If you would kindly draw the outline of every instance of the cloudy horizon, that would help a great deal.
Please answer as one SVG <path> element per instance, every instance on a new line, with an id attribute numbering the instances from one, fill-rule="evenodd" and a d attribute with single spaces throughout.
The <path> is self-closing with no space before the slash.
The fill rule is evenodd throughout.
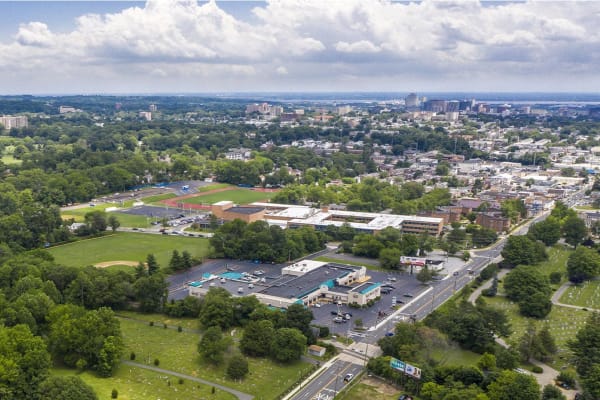
<path id="1" fill-rule="evenodd" d="M 142 93 L 289 92 L 415 91 L 506 92 L 594 92 L 600 90 L 600 35 L 596 27 L 600 14 L 600 3 L 592 1 L 483 2 L 473 1 L 436 1 L 406 2 L 350 0 L 302 0 L 235 2 L 180 0 L 150 0 L 146 2 L 40 2 L 36 3 L 0 2 L 0 14 L 18 25 L 6 24 L 0 33 L 0 94 Z"/>

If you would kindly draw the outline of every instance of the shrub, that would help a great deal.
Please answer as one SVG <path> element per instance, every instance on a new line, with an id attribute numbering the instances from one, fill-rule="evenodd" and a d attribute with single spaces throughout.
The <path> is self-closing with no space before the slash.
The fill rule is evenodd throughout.
<path id="1" fill-rule="evenodd" d="M 183 378 L 179 378 L 178 381 L 178 382 L 180 385 L 184 383 L 184 379 Z"/>
<path id="2" fill-rule="evenodd" d="M 154 359 L 154 364 L 155 366 L 159 366 L 160 362 L 159 359 L 155 358 L 157 359 Z"/>
<path id="3" fill-rule="evenodd" d="M 154 321 L 150 321 L 149 324 L 149 326 L 154 326 Z"/>
<path id="4" fill-rule="evenodd" d="M 165 323 L 163 323 L 163 328 L 166 329 L 167 329 L 167 324 Z"/>
<path id="5" fill-rule="evenodd" d="M 538 373 L 543 373 L 543 368 L 539 366 L 535 365 L 532 368 L 532 372 L 536 373 L 540 374 Z"/>
<path id="6" fill-rule="evenodd" d="M 118 390 L 114 388 L 113 387 L 111 394 L 111 398 L 113 399 L 117 399 L 118 397 Z"/>
<path id="7" fill-rule="evenodd" d="M 558 271 L 554 271 L 556 272 L 552 272 L 549 276 L 549 279 L 551 284 L 559 284 L 561 281 L 562 277 L 562 273 Z"/>
<path id="8" fill-rule="evenodd" d="M 177 332 L 182 332 L 183 330 L 184 329 L 180 326 L 178 326 L 177 330 L 179 331 Z"/>
<path id="9" fill-rule="evenodd" d="M 135 360 L 136 356 L 137 355 L 133 352 L 131 352 L 130 355 L 130 360 L 133 360 L 131 361 Z"/>

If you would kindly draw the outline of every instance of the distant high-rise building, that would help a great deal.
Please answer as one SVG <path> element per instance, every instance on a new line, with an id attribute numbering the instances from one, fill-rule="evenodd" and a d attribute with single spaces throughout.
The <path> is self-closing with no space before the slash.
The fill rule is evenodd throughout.
<path id="1" fill-rule="evenodd" d="M 436 112 L 438 113 L 445 112 L 447 108 L 447 101 L 445 100 L 428 100 L 424 102 L 423 107 L 424 111 Z"/>
<path id="2" fill-rule="evenodd" d="M 0 118 L 0 124 L 4 126 L 6 130 L 9 130 L 13 128 L 24 128 L 28 127 L 28 120 L 26 116 L 3 116 L 1 117 Z"/>
<path id="3" fill-rule="evenodd" d="M 157 110 L 157 105 L 155 104 L 150 104 L 149 107 L 149 111 L 152 112 L 156 112 Z"/>
<path id="4" fill-rule="evenodd" d="M 116 103 L 115 104 L 115 110 L 121 110 L 122 106 L 122 103 L 118 102 Z"/>
<path id="5" fill-rule="evenodd" d="M 475 107 L 475 99 L 470 99 L 472 100 L 463 100 L 459 102 L 459 110 L 462 111 L 473 111 Z"/>
<path id="6" fill-rule="evenodd" d="M 416 93 L 409 93 L 405 98 L 405 103 L 406 107 L 418 107 L 419 105 L 419 99 Z"/>
<path id="7" fill-rule="evenodd" d="M 460 108 L 460 102 L 458 101 L 454 101 L 454 100 L 452 101 L 448 101 L 446 107 L 446 112 L 458 112 Z"/>
<path id="8" fill-rule="evenodd" d="M 348 105 L 344 106 L 338 106 L 336 111 L 338 115 L 345 115 L 353 111 L 353 110 L 352 106 Z"/>

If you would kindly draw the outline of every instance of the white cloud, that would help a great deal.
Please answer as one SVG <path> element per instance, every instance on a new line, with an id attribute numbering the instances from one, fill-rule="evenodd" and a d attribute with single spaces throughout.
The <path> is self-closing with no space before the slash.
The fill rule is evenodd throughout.
<path id="1" fill-rule="evenodd" d="M 353 89 L 347 87 L 348 77 L 365 89 L 392 89 L 383 80 L 388 79 L 400 90 L 419 81 L 437 83 L 452 79 L 466 90 L 475 83 L 482 89 L 493 89 L 494 82 L 521 81 L 533 85 L 547 76 L 564 76 L 564 80 L 591 90 L 600 88 L 600 78 L 596 73 L 600 59 L 600 34 L 596 28 L 600 2 L 539 2 L 484 4 L 474 1 L 440 2 L 432 0 L 404 3 L 381 0 L 271 0 L 253 10 L 254 18 L 238 19 L 222 10 L 214 1 L 199 3 L 193 0 L 150 0 L 143 6 L 127 8 L 117 13 L 101 15 L 82 15 L 71 32 L 53 33 L 45 23 L 25 20 L 13 37 L 0 40 L 0 84 L 19 93 L 19 85 L 40 84 L 40 79 L 30 80 L 37 73 L 47 76 L 44 91 L 64 91 L 64 84 L 86 85 L 92 90 L 101 84 L 91 73 L 104 76 L 103 88 L 108 91 L 122 88 L 136 81 L 132 75 L 141 73 L 152 74 L 155 87 L 147 91 L 165 90 L 177 83 L 176 79 L 210 79 L 211 90 L 239 90 Z M 293 87 L 273 87 L 280 84 L 297 85 Z M 538 89 L 551 90 L 546 83 Z"/>
<path id="2" fill-rule="evenodd" d="M 381 48 L 375 45 L 371 42 L 367 40 L 362 40 L 351 43 L 341 41 L 336 44 L 335 47 L 337 51 L 347 53 L 376 53 L 382 50 Z"/>

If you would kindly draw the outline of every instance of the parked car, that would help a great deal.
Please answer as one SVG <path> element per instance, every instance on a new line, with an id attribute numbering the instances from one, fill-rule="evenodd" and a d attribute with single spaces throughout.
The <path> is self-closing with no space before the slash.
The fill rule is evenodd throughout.
<path id="1" fill-rule="evenodd" d="M 354 375 L 350 373 L 348 374 L 346 374 L 344 378 L 344 382 L 349 382 L 353 379 Z"/>
<path id="2" fill-rule="evenodd" d="M 413 298 L 414 296 L 410 293 L 406 293 L 402 296 L 409 298 Z"/>

